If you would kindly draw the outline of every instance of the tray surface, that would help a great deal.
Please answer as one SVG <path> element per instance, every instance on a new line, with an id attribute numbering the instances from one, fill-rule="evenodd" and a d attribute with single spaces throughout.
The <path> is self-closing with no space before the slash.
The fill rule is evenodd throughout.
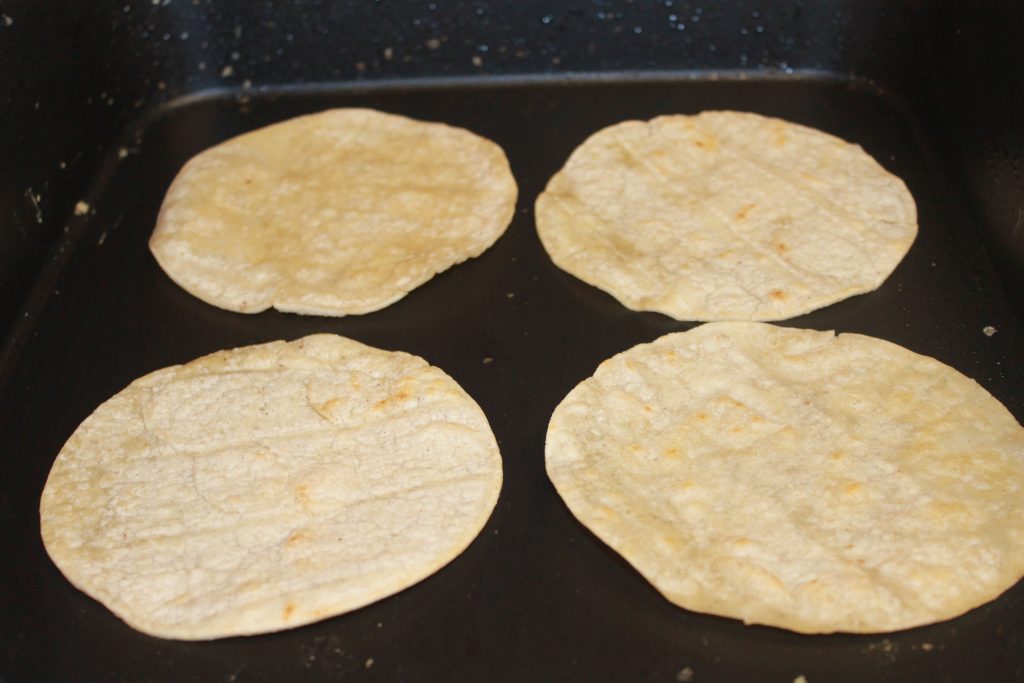
<path id="1" fill-rule="evenodd" d="M 1024 418 L 1023 328 L 979 239 L 960 192 L 907 110 L 870 87 L 816 77 L 701 79 L 683 77 L 385 84 L 366 89 L 320 89 L 203 96 L 164 108 L 122 144 L 126 157 L 114 150 L 87 200 L 93 208 L 59 249 L 40 305 L 23 322 L 21 352 L 0 381 L 0 436 L 8 451 L 0 466 L 2 625 L 0 631 L 0 681 L 35 677 L 88 680 L 280 680 L 299 674 L 392 680 L 727 680 L 731 679 L 810 680 L 1004 680 L 1024 676 L 1024 582 L 994 602 L 949 622 L 887 635 L 810 637 L 685 611 L 667 602 L 631 568 L 574 520 L 544 474 L 543 448 L 548 416 L 564 395 L 602 360 L 637 343 L 694 326 L 659 315 L 633 312 L 553 266 L 536 237 L 531 206 L 549 178 L 588 134 L 624 119 L 715 109 L 750 110 L 810 125 L 857 143 L 906 182 L 918 204 L 921 233 L 905 260 L 879 291 L 847 300 L 783 324 L 874 335 L 943 361 L 980 382 L 1019 419 Z M 98 405 L 142 374 L 224 348 L 316 333 L 334 332 L 372 345 L 419 354 L 454 377 L 482 406 L 501 445 L 506 479 L 496 511 L 479 538 L 453 563 L 417 586 L 355 612 L 289 632 L 203 643 L 168 642 L 138 634 L 68 583 L 49 560 L 39 539 L 38 500 L 52 460 L 75 427 Z M 165 276 L 145 248 L 164 192 L 180 166 L 192 155 L 235 134 L 290 117 L 335 106 L 365 106 L 470 128 L 504 146 L 520 188 L 518 210 L 508 232 L 484 255 L 451 269 L 381 312 L 336 319 L 267 312 L 250 316 L 215 309 L 188 295 Z"/>

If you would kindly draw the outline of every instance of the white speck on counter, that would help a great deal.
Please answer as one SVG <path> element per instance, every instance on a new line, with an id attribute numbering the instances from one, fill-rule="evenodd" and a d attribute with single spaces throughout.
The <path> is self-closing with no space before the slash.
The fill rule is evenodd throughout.
<path id="1" fill-rule="evenodd" d="M 222 68 L 220 76 L 224 78 L 230 77 L 233 73 L 233 68 L 230 64 Z"/>
<path id="2" fill-rule="evenodd" d="M 683 683 L 687 682 L 692 681 L 694 676 L 694 672 L 692 668 L 687 666 L 682 669 L 676 674 L 676 681 Z"/>
<path id="3" fill-rule="evenodd" d="M 10 26 L 14 23 L 12 18 L 9 16 L 5 14 L 2 15 L 2 16 L 5 26 Z"/>
<path id="4" fill-rule="evenodd" d="M 998 330 L 994 326 L 988 325 L 982 329 L 983 334 L 988 337 L 992 337 Z"/>
<path id="5" fill-rule="evenodd" d="M 82 216 L 88 214 L 91 208 L 87 202 L 80 200 L 76 204 L 74 208 L 74 215 L 78 216 Z"/>
<path id="6" fill-rule="evenodd" d="M 31 187 L 26 190 L 25 194 L 34 208 L 36 221 L 37 223 L 41 224 L 43 220 L 42 212 L 40 207 L 41 195 L 34 193 Z"/>
<path id="7" fill-rule="evenodd" d="M 385 47 L 383 50 L 383 56 L 385 60 L 391 60 L 394 55 L 394 51 L 392 47 Z"/>
<path id="8" fill-rule="evenodd" d="M 803 675 L 802 674 L 797 676 L 793 679 L 793 683 L 808 683 L 807 678 Z"/>
<path id="9" fill-rule="evenodd" d="M 437 38 L 429 38 L 425 43 L 426 47 L 431 50 L 437 50 L 440 46 L 440 40 Z"/>
<path id="10" fill-rule="evenodd" d="M 127 147 L 122 147 L 118 149 L 118 159 L 125 159 L 130 153 Z"/>
<path id="11" fill-rule="evenodd" d="M 368 658 L 365 663 L 365 667 L 366 669 L 370 669 L 373 665 L 374 663 L 374 659 L 372 658 Z"/>
<path id="12" fill-rule="evenodd" d="M 474 55 L 471 60 L 473 65 L 477 67 L 478 67 L 482 66 L 483 62 L 483 60 L 480 56 L 476 55 Z"/>

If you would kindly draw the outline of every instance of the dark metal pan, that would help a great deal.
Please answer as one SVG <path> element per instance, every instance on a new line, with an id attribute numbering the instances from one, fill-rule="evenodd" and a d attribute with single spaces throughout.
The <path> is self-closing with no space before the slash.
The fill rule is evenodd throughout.
<path id="1" fill-rule="evenodd" d="M 450 78 L 416 75 L 399 81 L 337 79 L 337 84 L 205 92 L 92 125 L 96 131 L 123 131 L 82 154 L 82 179 L 51 180 L 61 199 L 43 199 L 44 208 L 63 204 L 64 227 L 35 244 L 45 263 L 25 251 L 5 253 L 17 286 L 0 385 L 0 443 L 7 445 L 0 466 L 0 680 L 276 680 L 305 677 L 398 680 L 795 680 L 1013 680 L 1024 676 L 1024 584 L 956 620 L 893 634 L 805 636 L 689 612 L 669 604 L 632 569 L 573 519 L 544 474 L 543 449 L 546 422 L 557 402 L 604 358 L 640 342 L 693 325 L 632 311 L 554 267 L 540 246 L 533 224 L 532 202 L 572 149 L 593 131 L 622 119 L 723 108 L 756 111 L 817 127 L 857 143 L 907 183 L 918 204 L 921 234 L 905 260 L 880 289 L 789 321 L 785 325 L 869 333 L 939 359 L 979 381 L 1017 416 L 1024 419 L 1024 333 L 1010 264 L 1020 265 L 1011 249 L 989 255 L 1004 234 L 980 218 L 1001 210 L 976 171 L 973 151 L 950 146 L 941 133 L 959 129 L 921 109 L 915 88 L 900 92 L 839 70 L 622 72 L 582 74 L 498 73 L 475 79 Z M 417 353 L 447 371 L 481 404 L 496 434 L 504 457 L 505 483 L 497 509 L 484 531 L 462 556 L 421 584 L 355 612 L 288 632 L 204 643 L 169 642 L 140 635 L 69 584 L 49 561 L 39 540 L 38 499 L 52 460 L 72 431 L 96 406 L 141 374 L 218 349 L 324 331 L 342 334 L 379 347 Z M 521 189 L 516 216 L 507 233 L 487 253 L 440 275 L 393 306 L 372 314 L 335 319 L 270 313 L 248 316 L 215 309 L 183 292 L 164 275 L 145 248 L 162 196 L 175 173 L 192 154 L 234 135 L 283 118 L 336 106 L 365 106 L 470 128 L 504 146 Z M 599 26 L 596 6 L 582 5 L 581 27 L 565 29 L 582 40 Z M 10 210 L 25 212 L 24 198 L 14 191 Z M 75 218 L 72 207 L 82 199 L 92 210 Z M 526 9 L 507 9 L 514 24 Z M 916 11 L 903 8 L 898 25 Z"/>

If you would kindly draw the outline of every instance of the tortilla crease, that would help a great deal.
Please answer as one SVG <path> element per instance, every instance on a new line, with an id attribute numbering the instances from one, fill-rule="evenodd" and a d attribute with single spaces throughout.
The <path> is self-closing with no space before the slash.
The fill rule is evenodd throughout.
<path id="1" fill-rule="evenodd" d="M 353 610 L 395 593 L 429 576 L 460 554 L 483 528 L 495 505 L 502 482 L 501 456 L 486 419 L 476 403 L 444 372 L 413 355 L 375 349 L 338 336 L 319 334 L 290 343 L 276 342 L 220 352 L 144 376 L 100 406 L 73 434 L 55 460 L 40 501 L 41 533 L 47 551 L 64 576 L 139 631 L 158 637 L 193 640 L 262 633 L 294 627 Z"/>
<path id="2" fill-rule="evenodd" d="M 879 339 L 858 335 L 783 328 L 754 322 L 722 322 L 668 335 L 612 357 L 570 392 L 554 412 L 547 431 L 546 466 L 551 481 L 577 519 L 620 554 L 672 602 L 687 609 L 808 633 L 893 631 L 950 619 L 996 598 L 1024 576 L 1024 431 L 1007 409 L 972 380 L 940 362 Z"/>
<path id="3" fill-rule="evenodd" d="M 186 164 L 167 191 L 149 247 L 167 276 L 187 291 L 210 304 L 233 311 L 255 313 L 271 308 L 302 314 L 337 316 L 375 311 L 393 303 L 443 270 L 486 251 L 503 233 L 512 219 L 518 189 L 501 147 L 467 130 L 366 109 L 336 109 L 292 119 L 244 134 L 200 153 Z"/>
<path id="4" fill-rule="evenodd" d="M 711 111 L 692 116 L 674 115 L 619 123 L 595 133 L 574 151 L 562 169 L 553 176 L 536 203 L 537 233 L 556 266 L 615 297 L 629 309 L 660 312 L 681 320 L 783 320 L 878 288 L 905 256 L 917 234 L 916 205 L 904 183 L 881 166 L 858 146 L 808 127 L 750 113 Z"/>

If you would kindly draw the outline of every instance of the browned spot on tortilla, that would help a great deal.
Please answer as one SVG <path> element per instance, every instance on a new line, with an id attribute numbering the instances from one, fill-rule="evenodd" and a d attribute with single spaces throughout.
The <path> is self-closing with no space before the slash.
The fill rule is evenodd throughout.
<path id="1" fill-rule="evenodd" d="M 400 389 L 394 394 L 378 402 L 374 407 L 377 408 L 381 408 L 393 403 L 400 403 L 410 397 L 410 392 L 406 389 Z"/>
<path id="2" fill-rule="evenodd" d="M 748 204 L 738 211 L 735 216 L 735 219 L 740 220 L 746 219 L 750 211 L 756 207 L 756 204 Z"/>
<path id="3" fill-rule="evenodd" d="M 774 289 L 768 294 L 771 298 L 779 301 L 787 299 L 787 294 L 783 291 L 778 289 Z"/>
<path id="4" fill-rule="evenodd" d="M 332 398 L 321 405 L 319 411 L 321 414 L 329 412 L 341 403 L 339 398 Z"/>
<path id="5" fill-rule="evenodd" d="M 702 138 L 698 138 L 693 141 L 693 144 L 699 148 L 711 151 L 717 149 L 717 142 L 716 138 L 712 136 Z"/>
<path id="6" fill-rule="evenodd" d="M 664 457 L 670 459 L 674 460 L 679 459 L 680 455 L 678 448 L 671 446 L 663 450 Z"/>
<path id="7" fill-rule="evenodd" d="M 851 495 L 857 492 L 860 488 L 860 484 L 855 482 L 849 482 L 844 486 L 843 493 L 846 495 Z"/>
<path id="8" fill-rule="evenodd" d="M 832 460 L 836 460 L 837 461 L 843 459 L 844 455 L 843 452 L 837 450 L 830 453 L 829 456 Z"/>
<path id="9" fill-rule="evenodd" d="M 308 536 L 305 532 L 301 531 L 297 531 L 289 535 L 285 542 L 285 547 L 292 547 L 300 544 L 307 540 Z"/>
<path id="10" fill-rule="evenodd" d="M 122 441 L 121 448 L 126 451 L 137 451 L 145 449 L 148 445 L 147 440 L 140 436 L 136 435 Z"/>
<path id="11" fill-rule="evenodd" d="M 295 605 L 292 603 L 287 603 L 283 611 L 283 619 L 286 620 L 290 619 L 295 610 Z"/>
<path id="12" fill-rule="evenodd" d="M 695 417 L 697 420 L 704 421 L 708 419 L 708 415 L 704 412 L 703 411 L 695 414 Z"/>
<path id="13" fill-rule="evenodd" d="M 295 496 L 300 502 L 304 503 L 309 502 L 310 498 L 309 493 L 309 485 L 305 483 L 302 483 L 295 486 L 294 492 Z"/>
<path id="14" fill-rule="evenodd" d="M 774 144 L 777 146 L 784 146 L 788 141 L 788 137 L 786 133 L 786 124 L 776 121 L 771 123 L 771 129 L 774 134 Z"/>
<path id="15" fill-rule="evenodd" d="M 774 244 L 774 248 L 781 254 L 787 253 L 789 246 L 784 243 L 780 241 Z"/>

